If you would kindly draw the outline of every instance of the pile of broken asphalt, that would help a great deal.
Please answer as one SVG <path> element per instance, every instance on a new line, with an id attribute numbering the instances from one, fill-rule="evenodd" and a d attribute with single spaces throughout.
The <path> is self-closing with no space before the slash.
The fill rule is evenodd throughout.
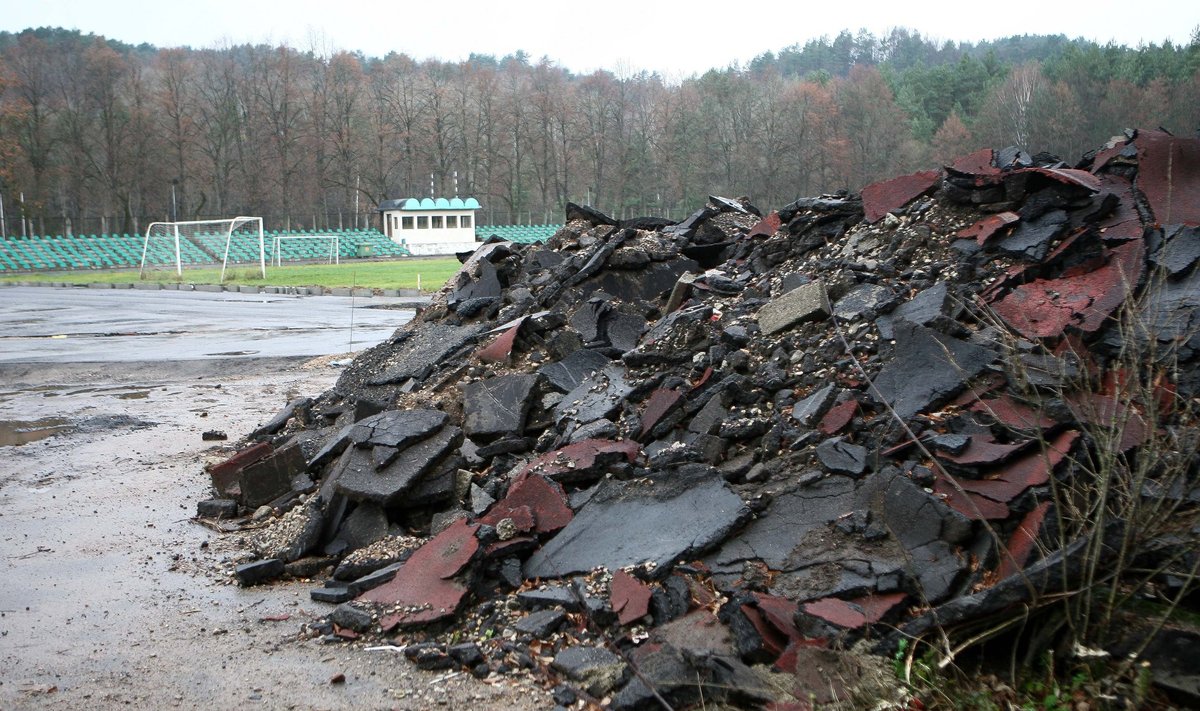
<path id="1" fill-rule="evenodd" d="M 646 218 L 619 223 L 588 207 L 568 205 L 566 226 L 544 246 L 491 241 L 478 248 L 418 318 L 352 362 L 329 393 L 293 402 L 250 437 L 256 442 L 210 471 L 219 499 L 202 503 L 201 514 L 232 516 L 267 505 L 276 517 L 251 537 L 256 560 L 237 569 L 242 585 L 286 575 L 329 579 L 312 597 L 339 606 L 312 632 L 333 640 L 395 637 L 410 658 L 426 668 L 462 668 L 480 676 L 529 669 L 549 680 L 561 705 L 604 699 L 613 709 L 711 701 L 785 709 L 855 693 L 852 682 L 818 675 L 836 653 L 863 640 L 886 652 L 902 638 L 994 613 L 1070 585 L 1070 548 L 1054 537 L 1052 483 L 1078 477 L 1097 428 L 1118 425 L 1121 450 L 1134 451 L 1172 423 L 1145 415 L 1152 404 L 1123 397 L 1108 374 L 1131 345 L 1170 358 L 1179 376 L 1162 387 L 1189 401 L 1200 387 L 1200 141 L 1132 130 L 1072 166 L 1014 149 L 978 151 L 943 168 L 873 184 L 861 192 L 802 199 L 764 216 L 747 200 L 715 198 L 681 223 Z M 1148 328 L 1132 333 L 1118 316 L 1133 311 Z"/>

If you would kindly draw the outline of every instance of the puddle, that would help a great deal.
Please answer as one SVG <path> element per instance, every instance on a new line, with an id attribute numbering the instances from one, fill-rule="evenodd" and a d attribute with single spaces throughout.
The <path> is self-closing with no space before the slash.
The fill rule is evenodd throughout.
<path id="1" fill-rule="evenodd" d="M 0 401 L 2 401 L 32 393 L 41 393 L 43 397 L 56 397 L 63 394 L 61 385 L 45 385 L 24 388 L 17 390 L 10 390 L 0 391 Z"/>
<path id="2" fill-rule="evenodd" d="M 136 399 L 147 399 L 150 395 L 149 391 L 133 391 L 131 392 L 122 393 L 117 395 L 118 398 L 127 400 Z"/>
<path id="3" fill-rule="evenodd" d="M 70 428 L 70 421 L 63 418 L 45 418 L 40 420 L 30 421 L 0 421 L 0 446 L 18 446 L 43 439 L 61 433 Z"/>

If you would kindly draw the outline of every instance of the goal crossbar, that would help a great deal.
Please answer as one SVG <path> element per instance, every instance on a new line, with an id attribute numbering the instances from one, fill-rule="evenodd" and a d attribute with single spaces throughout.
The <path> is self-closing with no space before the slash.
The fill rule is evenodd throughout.
<path id="1" fill-rule="evenodd" d="M 224 219 L 166 222 L 155 222 L 148 225 L 145 235 L 139 274 L 140 279 L 145 268 L 150 240 L 152 236 L 164 236 L 173 238 L 176 273 L 182 277 L 182 264 L 180 240 L 182 230 L 188 235 L 214 232 L 225 237 L 220 281 L 223 282 L 226 271 L 232 238 L 234 232 L 248 226 L 257 237 L 260 269 L 262 276 L 266 277 L 265 237 L 261 217 L 240 216 Z"/>

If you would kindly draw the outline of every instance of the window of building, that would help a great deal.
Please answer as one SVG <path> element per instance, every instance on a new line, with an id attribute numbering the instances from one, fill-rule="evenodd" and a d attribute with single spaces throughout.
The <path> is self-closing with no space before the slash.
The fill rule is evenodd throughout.
<path id="1" fill-rule="evenodd" d="M 416 223 L 417 229 L 429 229 L 429 216 L 422 215 L 417 217 L 417 221 Z"/>
<path id="2" fill-rule="evenodd" d="M 413 229 L 413 216 L 404 216 L 401 221 L 402 229 L 409 230 Z"/>
<path id="3" fill-rule="evenodd" d="M 458 226 L 458 216 L 446 216 L 446 228 L 451 229 L 456 229 Z"/>
<path id="4" fill-rule="evenodd" d="M 399 217 L 392 214 L 391 218 L 391 222 L 392 232 L 398 229 Z"/>
<path id="5" fill-rule="evenodd" d="M 434 229 L 443 229 L 443 216 L 439 215 L 431 216 L 431 227 Z"/>
<path id="6" fill-rule="evenodd" d="M 472 225 L 472 216 L 469 215 L 465 215 L 461 217 L 460 227 L 465 228 L 470 228 Z"/>

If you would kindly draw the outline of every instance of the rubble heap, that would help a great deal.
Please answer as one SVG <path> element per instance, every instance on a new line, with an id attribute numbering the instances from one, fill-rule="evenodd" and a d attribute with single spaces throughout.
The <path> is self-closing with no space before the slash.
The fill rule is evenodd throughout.
<path id="1" fill-rule="evenodd" d="M 614 709 L 712 699 L 753 706 L 846 692 L 826 678 L 810 678 L 826 656 L 863 638 L 882 644 L 986 615 L 1071 585 L 1070 564 L 1082 544 L 1060 536 L 1053 487 L 1082 478 L 1106 431 L 1126 453 L 1166 434 L 1194 442 L 1194 423 L 1180 422 L 1170 403 L 1200 394 L 1200 142 L 1153 131 L 1129 132 L 1073 167 L 1014 149 L 978 151 L 939 170 L 903 176 L 851 193 L 802 199 L 764 216 L 749 201 L 716 197 L 681 223 L 650 219 L 619 222 L 589 208 L 568 204 L 565 225 L 545 246 L 494 241 L 480 246 L 417 319 L 351 363 L 332 391 L 292 403 L 252 436 L 258 442 L 210 472 L 221 500 L 203 504 L 213 513 L 268 504 L 286 513 L 254 539 L 259 560 L 237 570 L 245 585 L 283 573 L 330 578 L 312 597 L 340 605 L 325 630 L 335 637 L 403 633 L 409 656 L 427 667 L 463 666 L 481 674 L 533 666 L 560 680 L 559 702 L 610 696 Z M 1124 389 L 1128 353 L 1150 354 L 1178 375 L 1143 400 Z M 789 675 L 790 684 L 764 681 L 763 665 Z M 446 628 L 469 632 L 465 643 L 446 645 Z M 1169 495 L 1197 500 L 1191 488 Z"/>

